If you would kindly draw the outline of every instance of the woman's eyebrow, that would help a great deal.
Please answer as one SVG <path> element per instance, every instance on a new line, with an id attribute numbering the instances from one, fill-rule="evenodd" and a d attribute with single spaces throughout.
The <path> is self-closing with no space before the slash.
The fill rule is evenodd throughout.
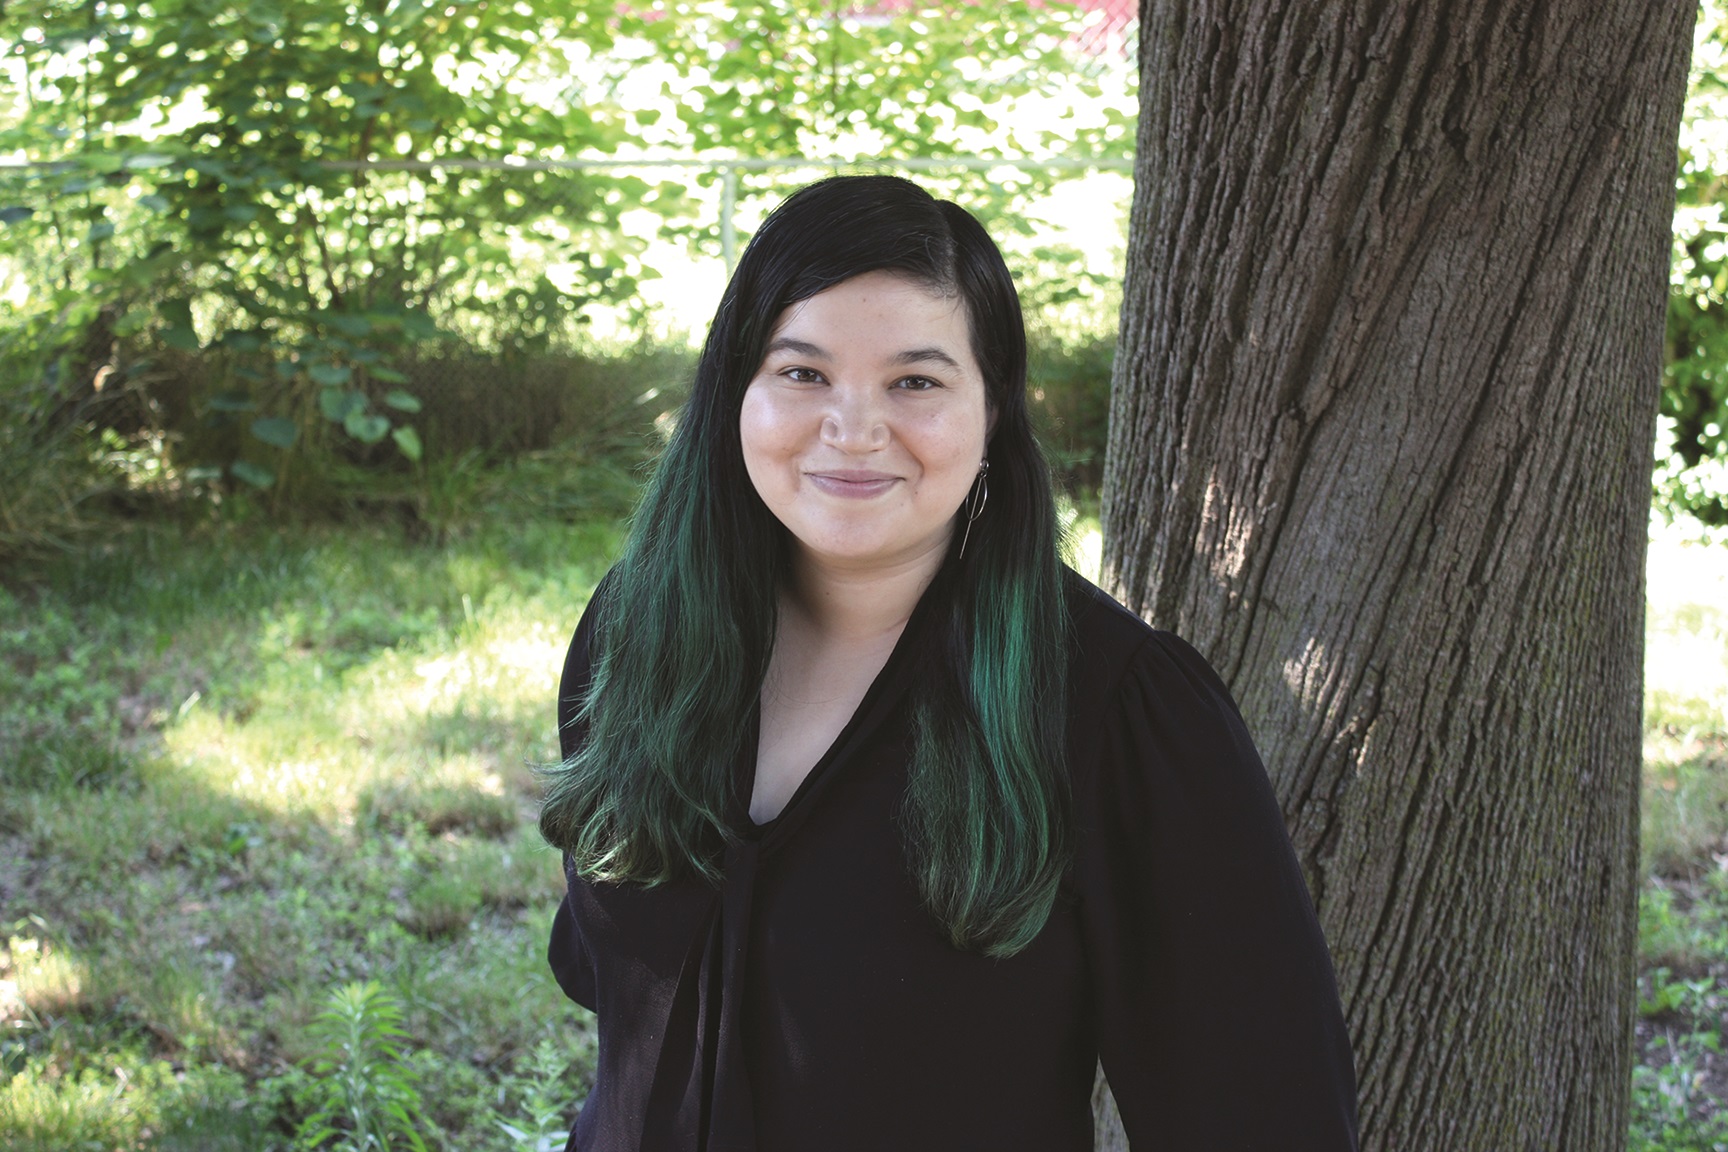
<path id="1" fill-rule="evenodd" d="M 896 365 L 931 363 L 939 364 L 957 371 L 963 370 L 962 365 L 952 356 L 940 347 L 932 346 L 905 350 L 894 355 L 890 362 Z M 830 359 L 829 354 L 819 346 L 794 338 L 782 336 L 771 340 L 765 351 L 765 355 L 783 352 L 814 359 Z"/>
<path id="2" fill-rule="evenodd" d="M 827 359 L 828 355 L 824 350 L 814 344 L 786 337 L 777 337 L 770 342 L 765 351 L 765 355 L 783 351 L 813 358 Z"/>
<path id="3" fill-rule="evenodd" d="M 939 347 L 930 347 L 903 351 L 893 357 L 893 364 L 906 365 L 918 363 L 937 363 L 955 370 L 962 370 L 962 366 L 956 359 Z"/>

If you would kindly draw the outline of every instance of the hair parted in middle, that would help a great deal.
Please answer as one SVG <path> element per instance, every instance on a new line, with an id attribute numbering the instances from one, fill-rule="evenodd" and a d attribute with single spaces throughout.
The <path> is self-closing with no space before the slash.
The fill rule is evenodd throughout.
<path id="1" fill-rule="evenodd" d="M 988 445 L 990 501 L 962 556 L 957 532 L 919 611 L 931 610 L 938 647 L 923 662 L 915 706 L 916 743 L 901 820 L 907 861 L 927 907 L 957 947 L 1008 955 L 1028 945 L 1046 921 L 1073 847 L 1065 753 L 1066 627 L 1056 515 L 1047 467 L 1033 432 L 1026 401 L 1026 342 L 1018 297 L 999 251 L 969 212 L 895 176 L 840 176 L 807 186 L 774 209 L 748 245 L 720 303 L 696 369 L 692 393 L 633 519 L 623 556 L 597 592 L 591 687 L 576 716 L 587 738 L 570 760 L 554 769 L 541 817 L 542 832 L 588 880 L 657 883 L 691 872 L 717 878 L 735 789 L 735 763 L 747 736 L 774 646 L 778 584 L 789 568 L 788 533 L 758 496 L 745 468 L 740 427 L 742 400 L 785 308 L 863 273 L 886 271 L 965 302 L 971 346 L 995 421 Z"/>

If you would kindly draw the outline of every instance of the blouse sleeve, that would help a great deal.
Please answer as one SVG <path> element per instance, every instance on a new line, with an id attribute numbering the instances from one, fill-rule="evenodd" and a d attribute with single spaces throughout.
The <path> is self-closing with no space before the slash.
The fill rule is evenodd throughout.
<path id="1" fill-rule="evenodd" d="M 1131 659 L 1102 733 L 1095 776 L 1076 779 L 1076 802 L 1082 838 L 1077 865 L 1100 1057 L 1134 1152 L 1273 1149 L 1283 1152 L 1343 1152 L 1357 1148 L 1354 1070 L 1329 955 L 1263 766 L 1227 689 L 1199 654 L 1171 634 L 1154 632 Z"/>
<path id="2" fill-rule="evenodd" d="M 580 749 L 586 737 L 586 727 L 580 717 L 581 707 L 591 681 L 590 643 L 595 619 L 606 582 L 604 577 L 590 599 L 572 638 L 561 679 L 557 704 L 557 719 L 561 755 L 566 761 Z M 555 915 L 548 950 L 548 961 L 561 988 L 570 999 L 593 1011 L 596 1005 L 595 980 L 592 960 L 582 940 L 567 892 Z M 563 862 L 568 885 L 578 882 L 572 872 L 569 854 L 565 853 Z"/>

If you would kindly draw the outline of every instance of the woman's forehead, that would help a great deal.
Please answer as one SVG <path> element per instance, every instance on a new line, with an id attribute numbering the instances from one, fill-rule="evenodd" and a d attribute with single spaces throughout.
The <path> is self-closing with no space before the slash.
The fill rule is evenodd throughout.
<path id="1" fill-rule="evenodd" d="M 823 291 L 786 306 L 775 319 L 768 336 L 771 343 L 791 331 L 815 330 L 856 323 L 862 318 L 889 321 L 899 326 L 967 332 L 969 317 L 964 298 L 957 292 L 939 290 L 922 280 L 891 271 L 873 271 L 851 277 Z"/>

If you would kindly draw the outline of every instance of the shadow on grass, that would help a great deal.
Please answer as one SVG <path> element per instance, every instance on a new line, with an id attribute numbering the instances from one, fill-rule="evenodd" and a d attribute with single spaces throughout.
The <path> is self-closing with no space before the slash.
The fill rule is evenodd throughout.
<path id="1" fill-rule="evenodd" d="M 304 1107 L 302 1067 L 316 1050 L 308 1027 L 333 985 L 374 978 L 401 999 L 437 1145 L 479 1150 L 506 1146 L 495 1122 L 531 1051 L 565 1053 L 570 1105 L 581 1097 L 593 1056 L 586 1015 L 563 1000 L 543 963 L 545 932 L 561 888 L 556 857 L 534 837 L 530 777 L 522 764 L 550 743 L 553 687 L 563 644 L 616 532 L 553 526 L 430 549 L 369 528 L 285 533 L 149 526 L 118 531 L 107 547 L 0 589 L 7 618 L 24 622 L 0 634 L 0 734 L 19 748 L 0 793 L 0 1026 L 0 1145 L 10 1149 L 287 1148 Z M 440 658 L 469 668 L 457 702 L 439 696 L 417 670 Z M 555 557 L 557 535 L 581 544 L 556 567 L 522 569 L 512 556 Z"/>

